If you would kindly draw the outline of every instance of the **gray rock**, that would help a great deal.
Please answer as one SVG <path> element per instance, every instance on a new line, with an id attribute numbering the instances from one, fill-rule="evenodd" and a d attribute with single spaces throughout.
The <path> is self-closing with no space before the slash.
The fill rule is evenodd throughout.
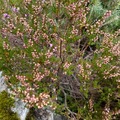
<path id="1" fill-rule="evenodd" d="M 16 98 L 15 101 L 15 107 L 10 109 L 13 109 L 11 110 L 17 113 L 20 119 L 21 120 L 25 120 L 27 115 L 29 111 L 30 110 L 25 107 L 26 104 L 20 100 Z"/>
<path id="2" fill-rule="evenodd" d="M 2 72 L 0 72 L 0 92 L 2 92 L 2 91 L 7 89 L 7 86 L 5 82 L 3 77 L 2 76 Z"/>
<path id="3" fill-rule="evenodd" d="M 34 117 L 35 120 L 67 120 L 67 118 L 61 115 L 57 114 L 52 111 L 48 109 L 38 109 L 32 108 L 33 113 L 32 113 Z"/>

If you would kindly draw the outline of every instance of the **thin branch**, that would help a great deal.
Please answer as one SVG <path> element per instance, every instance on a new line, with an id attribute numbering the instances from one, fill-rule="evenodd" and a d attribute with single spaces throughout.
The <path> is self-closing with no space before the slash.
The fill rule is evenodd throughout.
<path id="1" fill-rule="evenodd" d="M 67 103 L 67 95 L 62 87 L 61 86 L 62 91 L 64 94 L 64 99 L 65 97 L 64 103 L 65 107 L 67 110 L 72 116 L 73 118 L 74 116 L 74 119 L 77 114 L 74 112 L 73 112 L 68 108 Z"/>

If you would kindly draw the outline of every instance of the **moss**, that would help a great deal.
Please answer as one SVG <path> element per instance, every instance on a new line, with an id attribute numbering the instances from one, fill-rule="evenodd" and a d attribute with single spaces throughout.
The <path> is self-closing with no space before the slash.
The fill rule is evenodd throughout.
<path id="1" fill-rule="evenodd" d="M 11 111 L 11 107 L 14 105 L 14 101 L 9 95 L 6 91 L 4 91 L 0 93 L 0 120 L 20 120 L 17 116 L 17 114 Z"/>
<path id="2" fill-rule="evenodd" d="M 34 111 L 33 109 L 30 109 L 29 113 L 27 115 L 26 120 L 35 120 Z"/>

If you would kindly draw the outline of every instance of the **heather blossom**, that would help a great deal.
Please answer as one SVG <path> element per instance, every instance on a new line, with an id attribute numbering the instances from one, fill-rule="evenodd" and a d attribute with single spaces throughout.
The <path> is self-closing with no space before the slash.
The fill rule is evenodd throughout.
<path id="1" fill-rule="evenodd" d="M 110 33 L 105 31 L 102 27 L 107 18 L 111 16 L 111 11 L 106 12 L 101 19 L 94 21 L 88 19 L 90 15 L 89 0 L 80 1 L 72 2 L 62 2 L 58 1 L 52 4 L 51 5 L 51 1 L 46 1 L 42 2 L 38 0 L 34 1 L 30 0 L 24 0 L 22 4 L 22 9 L 15 6 L 9 8 L 12 14 L 4 13 L 3 16 L 7 20 L 3 22 L 2 27 L 2 43 L 1 66 L 7 83 L 16 96 L 20 97 L 25 103 L 26 101 L 28 107 L 33 107 L 42 108 L 48 106 L 56 108 L 56 111 L 64 113 L 68 115 L 68 119 L 73 115 L 75 120 L 79 119 L 87 119 L 93 116 L 97 116 L 99 115 L 104 116 L 101 111 L 105 112 L 106 109 L 108 113 L 113 112 L 110 108 L 111 101 L 117 99 L 116 94 L 118 93 L 117 82 L 119 78 L 120 74 L 119 68 L 120 42 L 118 41 L 120 32 L 118 29 L 115 33 Z M 86 118 L 86 113 L 90 114 Z M 11 88 L 15 85 L 14 89 Z M 102 107 L 103 102 L 105 104 Z"/>
<path id="2" fill-rule="evenodd" d="M 10 16 L 8 13 L 4 13 L 3 16 L 6 20 L 7 19 L 11 17 Z"/>
<path id="3" fill-rule="evenodd" d="M 13 12 L 17 13 L 20 9 L 18 6 L 17 8 L 13 6 L 12 9 Z"/>

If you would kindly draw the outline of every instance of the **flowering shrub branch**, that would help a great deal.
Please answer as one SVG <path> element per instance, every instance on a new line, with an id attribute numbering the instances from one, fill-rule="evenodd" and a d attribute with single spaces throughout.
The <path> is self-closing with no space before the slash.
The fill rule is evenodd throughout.
<path id="1" fill-rule="evenodd" d="M 108 118 L 112 118 L 113 114 L 112 114 L 114 110 L 119 110 L 119 105 L 112 109 L 111 106 L 113 101 L 118 99 L 118 95 L 119 87 L 118 83 L 120 75 L 119 65 L 120 55 L 120 42 L 118 41 L 120 32 L 120 29 L 114 33 L 108 33 L 102 30 L 102 26 L 107 19 L 111 16 L 111 11 L 107 11 L 101 19 L 96 21 L 92 23 L 89 20 L 89 0 L 82 1 L 66 2 L 59 2 L 61 1 L 52 2 L 46 1 L 42 2 L 38 0 L 33 1 L 31 0 L 23 0 L 20 6 L 13 6 L 8 3 L 9 7 L 8 12 L 6 8 L 3 10 L 1 22 L 3 23 L 0 30 L 1 34 L 1 52 L 2 50 L 1 58 L 0 67 L 2 71 L 8 85 L 14 92 L 16 96 L 20 97 L 25 103 L 26 101 L 28 107 L 35 107 L 42 108 L 46 106 L 50 106 L 57 111 L 61 112 L 61 111 L 69 117 L 74 117 L 74 119 L 86 118 L 95 119 L 98 115 L 104 118 L 106 114 L 105 111 L 107 109 Z M 65 108 L 60 109 L 63 105 Z M 71 104 L 76 103 L 73 105 Z"/>

